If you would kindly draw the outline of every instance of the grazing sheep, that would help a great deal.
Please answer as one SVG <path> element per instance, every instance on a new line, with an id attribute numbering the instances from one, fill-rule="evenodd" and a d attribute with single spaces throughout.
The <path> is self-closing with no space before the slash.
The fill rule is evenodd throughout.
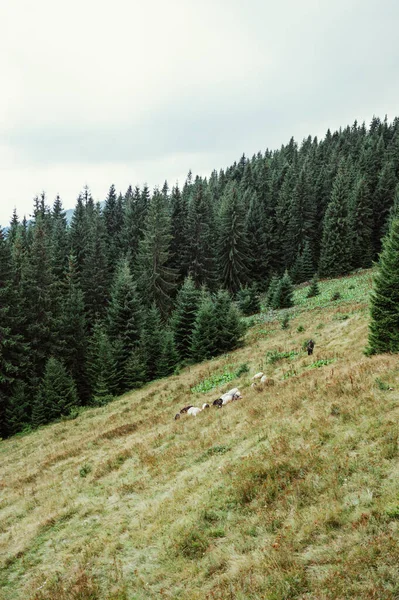
<path id="1" fill-rule="evenodd" d="M 192 405 L 189 405 L 185 407 L 180 410 L 181 415 L 182 414 L 187 413 L 190 408 L 192 408 Z"/>
<path id="2" fill-rule="evenodd" d="M 259 372 L 255 374 L 252 378 L 253 380 L 260 379 L 264 376 L 264 373 L 263 372 Z"/>
<path id="3" fill-rule="evenodd" d="M 189 408 L 187 412 L 188 415 L 196 416 L 203 410 L 202 408 L 194 407 L 193 406 Z"/>
<path id="4" fill-rule="evenodd" d="M 208 403 L 204 403 L 202 407 L 202 411 L 203 410 L 211 407 L 210 406 Z"/>
<path id="5" fill-rule="evenodd" d="M 262 385 L 266 383 L 267 379 L 267 376 L 265 375 L 263 375 L 260 380 L 260 382 Z"/>
<path id="6" fill-rule="evenodd" d="M 223 400 L 220 398 L 217 399 L 213 401 L 213 405 L 219 407 L 217 408 L 221 408 L 223 404 Z"/>

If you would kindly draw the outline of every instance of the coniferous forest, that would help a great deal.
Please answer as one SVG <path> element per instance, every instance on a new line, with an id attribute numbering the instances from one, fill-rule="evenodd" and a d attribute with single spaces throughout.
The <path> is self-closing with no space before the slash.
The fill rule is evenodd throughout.
<path id="1" fill-rule="evenodd" d="M 0 232 L 0 436 L 5 437 L 76 412 L 80 406 L 98 406 L 109 402 L 113 397 L 153 379 L 173 373 L 179 365 L 203 360 L 238 347 L 245 332 L 237 304 L 248 314 L 259 309 L 257 293 L 267 292 L 266 299 L 273 308 L 291 305 L 290 286 L 318 277 L 336 277 L 355 269 L 370 267 L 380 252 L 389 223 L 399 204 L 399 118 L 390 123 L 374 117 L 369 127 L 357 123 L 333 133 L 328 130 L 322 142 L 310 136 L 299 145 L 292 139 L 278 150 L 261 152 L 249 159 L 244 156 L 230 167 L 202 178 L 189 173 L 183 187 L 165 185 L 152 191 L 147 186 L 130 188 L 120 195 L 112 184 L 104 204 L 95 203 L 87 187 L 79 196 L 69 225 L 59 196 L 50 207 L 44 193 L 34 200 L 32 215 L 21 220 L 15 211 L 8 229 Z"/>

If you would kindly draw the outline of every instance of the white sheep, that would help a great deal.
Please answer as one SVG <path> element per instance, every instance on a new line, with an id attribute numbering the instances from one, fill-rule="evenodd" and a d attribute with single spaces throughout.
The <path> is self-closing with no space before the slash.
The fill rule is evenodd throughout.
<path id="1" fill-rule="evenodd" d="M 262 385 L 266 383 L 267 379 L 268 379 L 266 375 L 263 375 L 260 380 L 260 382 Z"/>
<path id="2" fill-rule="evenodd" d="M 191 407 L 187 410 L 187 414 L 189 415 L 196 416 L 205 409 L 210 407 L 208 403 L 204 403 L 202 407 L 202 408 L 195 407 Z"/>
<path id="3" fill-rule="evenodd" d="M 252 378 L 253 380 L 260 379 L 264 376 L 264 373 L 263 372 L 259 372 L 255 374 Z"/>

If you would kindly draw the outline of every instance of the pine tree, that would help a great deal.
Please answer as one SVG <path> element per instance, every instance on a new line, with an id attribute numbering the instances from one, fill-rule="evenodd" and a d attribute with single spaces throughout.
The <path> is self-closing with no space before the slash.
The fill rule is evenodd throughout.
<path id="1" fill-rule="evenodd" d="M 216 325 L 216 334 L 214 341 L 216 350 L 215 355 L 233 350 L 241 344 L 245 332 L 245 328 L 238 310 L 232 301 L 231 297 L 226 290 L 219 290 L 214 299 L 214 318 Z"/>
<path id="2" fill-rule="evenodd" d="M 41 403 L 41 407 L 45 418 L 45 422 L 49 422 L 63 415 L 67 415 L 73 407 L 78 406 L 78 398 L 75 384 L 72 378 L 67 372 L 63 364 L 52 356 L 47 361 L 43 379 L 39 387 L 37 398 L 37 402 Z M 35 416 L 36 425 L 43 423 L 38 423 L 37 412 L 37 406 Z M 39 420 L 43 422 L 43 417 Z"/>
<path id="3" fill-rule="evenodd" d="M 291 279 L 287 271 L 285 271 L 284 275 L 280 280 L 276 288 L 272 301 L 272 307 L 276 309 L 288 308 L 294 305 L 293 298 L 293 287 Z"/>
<path id="4" fill-rule="evenodd" d="M 19 298 L 13 283 L 13 272 L 11 255 L 9 246 L 4 237 L 3 232 L 0 228 L 0 393 L 0 437 L 5 436 L 7 430 L 5 413 L 7 400 L 11 396 L 14 382 L 19 377 L 23 376 L 26 370 L 27 348 L 22 334 L 23 324 L 19 309 Z"/>
<path id="5" fill-rule="evenodd" d="M 243 288 L 239 291 L 237 295 L 238 303 L 240 310 L 244 315 L 249 316 L 260 312 L 261 307 L 258 293 L 256 287 L 253 285 L 249 287 Z"/>
<path id="6" fill-rule="evenodd" d="M 386 161 L 379 175 L 373 199 L 374 221 L 373 239 L 374 243 L 375 256 L 381 251 L 381 240 L 389 215 L 389 211 L 393 203 L 397 182 L 395 174 L 395 167 L 392 161 Z"/>
<path id="7" fill-rule="evenodd" d="M 118 354 L 117 369 L 121 375 L 119 392 L 128 390 L 125 374 L 126 363 L 133 349 L 138 346 L 140 340 L 143 322 L 142 310 L 136 288 L 130 270 L 129 264 L 127 259 L 123 259 L 119 264 L 116 272 L 113 286 L 111 290 L 110 302 L 107 311 L 107 322 L 108 334 L 114 345 L 117 339 L 120 343 Z"/>
<path id="8" fill-rule="evenodd" d="M 72 217 L 69 236 L 70 242 L 70 253 L 76 257 L 78 274 L 81 274 L 87 251 L 87 243 L 89 224 L 86 217 L 86 212 L 82 195 L 79 195 Z"/>
<path id="9" fill-rule="evenodd" d="M 194 325 L 191 343 L 191 355 L 194 361 L 200 362 L 204 360 L 208 359 L 217 354 L 216 340 L 217 332 L 217 325 L 215 317 L 215 311 L 213 302 L 209 294 L 203 292 L 200 305 L 196 317 Z"/>
<path id="10" fill-rule="evenodd" d="M 273 275 L 270 281 L 265 299 L 265 303 L 268 307 L 272 308 L 274 295 L 278 287 L 280 280 L 280 279 L 276 274 L 274 275 Z"/>
<path id="11" fill-rule="evenodd" d="M 85 309 L 83 293 L 80 286 L 79 281 L 76 258 L 70 254 L 68 261 L 68 270 L 64 279 L 62 291 L 62 300 L 58 331 L 59 331 L 57 356 L 62 359 L 67 370 L 73 378 L 76 384 L 79 398 L 82 403 L 87 403 L 89 399 L 90 395 L 86 369 L 87 345 L 87 329 L 85 315 Z"/>
<path id="12" fill-rule="evenodd" d="M 225 190 L 220 217 L 220 242 L 219 255 L 221 279 L 224 287 L 232 294 L 236 293 L 249 279 L 249 250 L 245 227 L 245 221 L 241 208 L 240 201 L 237 190 L 234 184 L 230 184 Z"/>
<path id="13" fill-rule="evenodd" d="M 316 296 L 320 294 L 320 291 L 318 283 L 318 279 L 317 275 L 314 275 L 310 285 L 309 290 L 307 294 L 307 298 L 311 298 Z"/>
<path id="14" fill-rule="evenodd" d="M 149 308 L 146 317 L 142 340 L 143 354 L 145 356 L 146 364 L 146 371 L 147 379 L 151 381 L 157 377 L 161 358 L 164 339 L 164 331 L 162 327 L 161 316 L 159 311 L 155 303 Z"/>
<path id="15" fill-rule="evenodd" d="M 125 367 L 125 378 L 127 389 L 139 388 L 143 386 L 147 379 L 145 350 L 142 343 L 138 347 L 134 348 L 130 354 Z"/>
<path id="16" fill-rule="evenodd" d="M 91 402 L 95 405 L 101 405 L 109 402 L 112 398 L 117 382 L 117 377 L 114 353 L 112 346 L 104 327 L 99 321 L 94 324 L 91 338 L 89 343 L 87 368 L 91 392 Z"/>
<path id="17" fill-rule="evenodd" d="M 54 203 L 51 215 L 52 222 L 51 243 L 51 259 L 54 276 L 57 281 L 61 281 L 64 277 L 65 271 L 67 267 L 68 249 L 69 240 L 68 239 L 66 215 L 62 207 L 61 197 L 57 196 Z"/>
<path id="18" fill-rule="evenodd" d="M 86 308 L 86 319 L 90 330 L 96 319 L 104 317 L 108 300 L 109 275 L 107 259 L 106 234 L 105 224 L 101 210 L 100 205 L 97 204 L 94 211 L 93 218 L 88 235 L 85 258 L 83 264 L 81 282 Z"/>
<path id="19" fill-rule="evenodd" d="M 350 267 L 350 236 L 348 214 L 348 200 L 350 192 L 347 174 L 341 169 L 334 182 L 330 203 L 326 211 L 323 227 L 323 234 L 319 267 L 320 276 L 328 277 L 334 277 L 348 272 Z"/>
<path id="20" fill-rule="evenodd" d="M 30 347 L 30 383 L 34 389 L 43 375 L 47 360 L 56 350 L 56 326 L 55 317 L 59 312 L 56 302 L 57 298 L 55 283 L 51 262 L 51 245 L 47 228 L 41 216 L 37 216 L 36 222 L 33 228 L 33 238 L 28 259 L 21 286 L 26 319 L 25 335 Z"/>
<path id="21" fill-rule="evenodd" d="M 399 218 L 392 221 L 388 236 L 384 239 L 382 252 L 380 256 L 378 271 L 374 278 L 374 286 L 371 298 L 370 312 L 371 316 L 369 331 L 369 342 L 368 353 L 399 352 Z"/>
<path id="22" fill-rule="evenodd" d="M 157 377 L 166 377 L 173 373 L 179 360 L 179 356 L 177 352 L 173 334 L 172 330 L 165 330 L 163 336 L 162 349 L 161 354 L 158 365 L 157 373 Z"/>
<path id="23" fill-rule="evenodd" d="M 170 249 L 170 264 L 179 274 L 179 280 L 182 280 L 186 275 L 186 267 L 184 259 L 187 243 L 187 210 L 188 206 L 186 197 L 180 191 L 177 185 L 172 189 L 171 202 L 171 217 L 172 237 Z"/>
<path id="24" fill-rule="evenodd" d="M 356 269 L 361 267 L 368 268 L 372 266 L 373 248 L 373 214 L 372 201 L 366 179 L 363 176 L 356 181 L 351 197 L 349 218 L 351 238 L 351 266 Z"/>
<path id="25" fill-rule="evenodd" d="M 268 243 L 269 226 L 265 209 L 258 197 L 257 192 L 252 192 L 249 202 L 249 207 L 245 224 L 246 228 L 245 234 L 248 241 L 248 253 L 249 259 L 248 263 L 250 279 L 258 283 L 261 287 L 265 285 L 270 265 L 270 253 Z"/>
<path id="26" fill-rule="evenodd" d="M 29 425 L 30 417 L 30 413 L 25 385 L 21 380 L 17 380 L 13 386 L 12 391 L 6 406 L 6 431 L 8 435 L 13 435 L 24 430 Z"/>
<path id="27" fill-rule="evenodd" d="M 171 235 L 170 230 L 170 219 L 167 212 L 163 195 L 156 189 L 151 201 L 146 221 L 144 236 L 140 242 L 137 260 L 137 276 L 139 291 L 144 302 L 149 305 L 154 302 L 164 317 L 170 309 L 171 298 L 176 286 L 176 272 L 169 267 Z"/>
<path id="28" fill-rule="evenodd" d="M 191 277 L 187 277 L 177 295 L 175 303 L 175 309 L 171 318 L 171 326 L 173 330 L 177 350 L 181 359 L 188 359 L 191 353 L 191 339 L 200 300 L 200 292 L 197 290 Z"/>
<path id="29" fill-rule="evenodd" d="M 198 180 L 193 188 L 188 208 L 187 225 L 187 240 L 184 261 L 184 272 L 189 273 L 192 277 L 196 286 L 206 285 L 210 288 L 213 288 L 215 284 L 215 274 L 216 270 L 215 261 L 215 232 L 213 210 L 210 196 L 203 181 Z M 187 192 L 183 188 L 183 196 L 187 196 Z"/>

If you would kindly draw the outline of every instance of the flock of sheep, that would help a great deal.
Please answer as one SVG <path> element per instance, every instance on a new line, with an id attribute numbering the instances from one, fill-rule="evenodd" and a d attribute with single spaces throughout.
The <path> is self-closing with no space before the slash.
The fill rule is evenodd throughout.
<path id="1" fill-rule="evenodd" d="M 223 394 L 212 403 L 214 407 L 220 408 L 227 404 L 230 402 L 243 398 L 238 388 L 233 388 L 227 392 Z M 193 416 L 197 416 L 201 412 L 206 409 L 210 409 L 210 404 L 204 403 L 201 408 L 190 405 L 183 407 L 180 412 L 175 415 L 175 420 L 180 419 L 182 414 L 185 414 Z M 264 372 L 260 372 L 255 374 L 252 379 L 254 380 L 251 387 L 256 387 L 259 385 L 259 381 L 262 386 L 267 383 L 268 379 L 263 373 Z"/>

